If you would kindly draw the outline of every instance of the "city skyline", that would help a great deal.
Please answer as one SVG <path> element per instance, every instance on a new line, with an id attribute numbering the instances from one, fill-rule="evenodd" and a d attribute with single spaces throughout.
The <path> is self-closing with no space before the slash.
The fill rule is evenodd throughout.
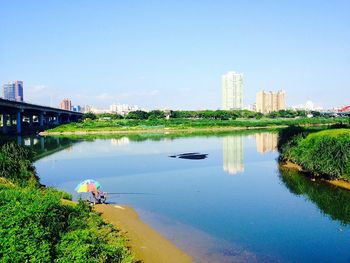
<path id="1" fill-rule="evenodd" d="M 15 39 L 20 34 L 23 41 L 0 41 L 0 59 L 7 62 L 0 65 L 0 80 L 24 79 L 29 96 L 25 99 L 34 103 L 58 105 L 60 99 L 69 96 L 75 103 L 104 106 L 117 102 L 148 108 L 218 109 L 221 104 L 220 75 L 232 69 L 245 74 L 245 104 L 253 104 L 257 91 L 283 88 L 288 95 L 289 105 L 296 105 L 310 100 L 327 108 L 349 104 L 349 99 L 341 94 L 346 92 L 350 85 L 350 81 L 347 76 L 350 69 L 349 61 L 350 35 L 348 30 L 350 3 L 341 0 L 321 4 L 317 1 L 282 3 L 262 3 L 258 1 L 234 3 L 229 1 L 190 3 L 167 1 L 160 4 L 141 2 L 137 5 L 110 1 L 99 3 L 80 1 L 66 3 L 37 1 L 13 1 L 0 3 L 3 14 L 0 18 L 2 39 Z M 11 16 L 16 13 L 16 20 Z"/>

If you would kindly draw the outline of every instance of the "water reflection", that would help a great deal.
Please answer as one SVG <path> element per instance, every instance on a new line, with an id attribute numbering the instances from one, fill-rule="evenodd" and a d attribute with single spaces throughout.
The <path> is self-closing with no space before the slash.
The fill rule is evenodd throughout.
<path id="1" fill-rule="evenodd" d="M 312 181 L 306 177 L 293 170 L 281 167 L 280 168 L 280 178 L 284 185 L 288 188 L 290 192 L 296 195 L 305 197 L 316 205 L 323 214 L 327 215 L 331 218 L 340 222 L 345 225 L 350 225 L 350 191 L 344 190 L 340 188 L 331 186 L 325 182 L 319 181 Z"/>
<path id="2" fill-rule="evenodd" d="M 130 141 L 128 137 L 123 137 L 121 138 L 112 138 L 111 140 L 111 144 L 114 145 L 118 146 L 119 145 L 124 145 L 129 144 Z"/>
<path id="3" fill-rule="evenodd" d="M 62 150 L 71 151 L 72 149 L 72 145 L 80 141 L 78 140 L 69 138 L 59 137 L 52 137 L 32 136 L 26 137 L 28 136 L 17 136 L 11 137 L 1 138 L 1 144 L 12 141 L 15 141 L 19 145 L 25 146 L 31 148 L 34 152 L 34 159 L 37 160 Z"/>
<path id="4" fill-rule="evenodd" d="M 228 173 L 233 175 L 239 173 L 244 172 L 244 166 L 243 145 L 243 136 L 241 135 L 237 135 L 233 136 L 225 136 L 223 139 L 223 170 Z"/>
<path id="5" fill-rule="evenodd" d="M 278 137 L 278 133 L 265 132 L 263 133 L 258 133 L 255 135 L 256 141 L 256 146 L 257 152 L 262 153 L 270 152 L 274 152 L 277 151 L 277 145 Z"/>

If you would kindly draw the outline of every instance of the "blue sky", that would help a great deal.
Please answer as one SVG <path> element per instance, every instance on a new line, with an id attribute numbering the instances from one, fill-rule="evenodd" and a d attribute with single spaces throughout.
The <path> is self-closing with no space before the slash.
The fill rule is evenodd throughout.
<path id="1" fill-rule="evenodd" d="M 220 0 L 134 1 L 45 0 L 17 1 L 0 1 L 0 83 L 17 79 L 25 81 L 25 101 L 57 106 L 62 97 L 70 97 L 74 104 L 90 104 L 101 107 L 115 102 L 133 104 L 148 108 L 217 109 L 221 104 L 221 75 L 230 70 L 245 73 L 244 104 L 254 103 L 256 91 L 285 89 L 289 106 L 304 103 L 309 99 L 326 107 L 350 104 L 350 1 L 248 1 Z"/>

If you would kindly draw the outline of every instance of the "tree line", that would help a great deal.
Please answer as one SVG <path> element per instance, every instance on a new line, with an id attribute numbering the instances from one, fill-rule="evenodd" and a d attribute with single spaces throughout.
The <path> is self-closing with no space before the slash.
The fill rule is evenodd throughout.
<path id="1" fill-rule="evenodd" d="M 195 119 L 222 120 L 249 119 L 274 118 L 287 118 L 306 117 L 309 112 L 302 110 L 282 110 L 273 112 L 266 114 L 261 114 L 263 113 L 247 110 L 196 110 L 183 110 L 169 111 L 153 110 L 148 112 L 140 110 L 135 111 L 130 111 L 127 115 L 123 116 L 119 114 L 115 113 L 111 113 L 95 114 L 91 112 L 84 114 L 84 119 L 121 119 L 144 120 L 153 120 L 169 118 L 174 119 Z M 321 112 L 310 112 L 313 116 L 317 117 L 321 116 Z"/>

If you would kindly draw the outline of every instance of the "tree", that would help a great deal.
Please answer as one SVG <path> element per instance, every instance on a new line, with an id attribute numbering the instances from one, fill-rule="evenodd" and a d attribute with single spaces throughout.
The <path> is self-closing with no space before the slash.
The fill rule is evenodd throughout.
<path id="1" fill-rule="evenodd" d="M 144 111 L 140 110 L 136 110 L 138 111 L 133 111 L 128 113 L 125 118 L 127 119 L 131 119 L 142 120 L 148 119 L 148 113 Z"/>
<path id="2" fill-rule="evenodd" d="M 150 111 L 148 114 L 148 119 L 154 120 L 155 119 L 164 119 L 165 117 L 165 113 L 163 111 L 157 110 L 152 110 L 154 111 Z"/>
<path id="3" fill-rule="evenodd" d="M 85 113 L 83 116 L 83 119 L 89 119 L 93 120 L 97 119 L 97 118 L 96 114 L 95 114 L 91 112 L 87 112 L 89 113 Z"/>

